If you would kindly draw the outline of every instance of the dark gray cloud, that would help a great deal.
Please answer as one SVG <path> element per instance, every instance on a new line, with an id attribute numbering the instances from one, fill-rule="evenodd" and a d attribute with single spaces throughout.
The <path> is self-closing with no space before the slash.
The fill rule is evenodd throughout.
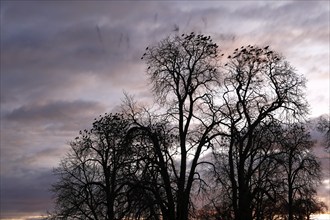
<path id="1" fill-rule="evenodd" d="M 68 121 L 70 121 L 74 118 L 86 117 L 88 115 L 94 114 L 98 111 L 105 111 L 101 104 L 93 101 L 89 101 L 91 102 L 77 100 L 72 102 L 64 101 L 57 101 L 43 104 L 35 103 L 30 103 L 32 104 L 22 106 L 10 112 L 3 117 L 10 121 L 17 121 L 20 123 L 37 123 L 41 121 L 44 122 L 50 122 L 54 123 L 56 122 L 60 122 L 64 124 Z"/>
<path id="2" fill-rule="evenodd" d="M 141 14 L 130 13 L 130 21 L 125 21 L 129 10 L 120 4 L 115 4 L 106 11 L 102 6 L 90 7 L 91 13 L 81 19 L 80 14 L 86 10 L 91 4 L 87 3 L 77 5 L 69 3 L 69 6 L 53 3 L 41 3 L 29 2 L 17 7 L 11 4 L 5 5 L 3 15 L 4 19 L 2 31 L 1 44 L 2 48 L 1 65 L 2 78 L 1 82 L 2 96 L 4 100 L 16 99 L 25 100 L 38 99 L 53 95 L 54 91 L 65 90 L 83 86 L 81 81 L 88 76 L 92 75 L 102 82 L 107 81 L 109 85 L 118 85 L 114 80 L 125 74 L 127 63 L 131 63 L 134 68 L 134 62 L 139 61 L 140 53 L 136 52 L 138 47 L 140 52 L 147 44 L 139 40 L 139 32 L 135 17 Z M 143 79 L 141 68 L 136 67 L 134 75 L 141 75 L 135 78 L 135 82 L 130 81 L 131 76 L 119 82 L 121 86 L 136 84 L 136 79 Z M 100 36 L 104 39 L 100 43 Z M 119 17 L 118 11 L 122 11 Z"/>
<path id="3" fill-rule="evenodd" d="M 313 116 L 327 112 L 329 104 L 329 13 L 329 1 L 213 1 L 209 2 L 149 1 L 1 1 L 0 13 L 1 35 L 0 79 L 1 101 L 1 195 L 5 193 L 5 199 L 1 196 L 1 218 L 18 217 L 15 213 L 37 215 L 42 212 L 51 204 L 50 195 L 46 189 L 52 180 L 50 168 L 55 166 L 68 149 L 67 142 L 73 139 L 80 129 L 88 128 L 96 115 L 110 111 L 121 102 L 123 90 L 133 94 L 140 100 L 148 101 L 151 97 L 144 64 L 140 59 L 146 45 L 155 44 L 168 35 L 180 32 L 202 32 L 212 36 L 224 51 L 238 46 L 250 44 L 270 45 L 274 49 L 283 53 L 294 66 L 309 79 L 307 91 L 312 107 Z"/>
<path id="4" fill-rule="evenodd" d="M 25 172 L 21 172 L 20 167 L 35 169 L 45 168 L 49 168 L 56 165 L 59 160 L 65 153 L 68 148 L 67 143 L 75 137 L 80 130 L 90 127 L 94 117 L 106 111 L 103 105 L 97 102 L 77 101 L 70 102 L 60 101 L 41 104 L 39 103 L 32 103 L 29 105 L 23 106 L 8 112 L 3 112 L 1 123 L 1 174 L 5 174 L 19 176 Z"/>
<path id="5" fill-rule="evenodd" d="M 1 187 L 0 208 L 1 206 L 0 217 L 2 219 L 10 219 L 14 218 L 30 216 L 34 213 L 46 214 L 47 210 L 50 210 L 53 206 L 51 198 L 52 196 L 50 191 L 50 187 L 56 179 L 51 170 L 36 170 L 32 173 L 30 169 L 24 169 L 24 176 L 13 176 L 1 175 Z M 42 212 L 40 211 L 45 210 Z"/>
<path id="6" fill-rule="evenodd" d="M 85 101 L 77 100 L 72 102 L 66 101 L 56 101 L 44 103 L 32 103 L 7 112 L 3 112 L 1 127 L 2 132 L 1 137 L 1 218 L 12 218 L 41 213 L 46 214 L 46 211 L 51 209 L 52 205 L 50 189 L 51 183 L 54 183 L 55 179 L 51 169 L 56 166 L 60 158 L 64 156 L 70 147 L 66 144 L 77 135 L 79 130 L 90 127 L 94 117 L 105 112 L 104 106 L 100 103 L 92 101 Z"/>
<path id="7" fill-rule="evenodd" d="M 3 111 L 2 118 L 3 122 L 2 127 L 5 129 L 4 134 L 6 134 L 4 141 L 13 138 L 13 136 L 19 136 L 16 138 L 22 138 L 27 139 L 30 135 L 34 135 L 38 134 L 49 135 L 60 133 L 71 132 L 75 130 L 82 129 L 87 126 L 95 115 L 102 114 L 107 111 L 106 110 L 105 106 L 100 103 L 93 101 L 76 100 L 74 101 L 57 101 L 42 103 L 32 103 L 24 105 L 10 111 Z"/>

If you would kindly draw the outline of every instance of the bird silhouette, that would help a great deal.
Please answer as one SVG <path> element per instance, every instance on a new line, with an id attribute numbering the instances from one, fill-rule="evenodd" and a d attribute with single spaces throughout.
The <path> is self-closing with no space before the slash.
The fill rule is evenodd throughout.
<path id="1" fill-rule="evenodd" d="M 267 50 L 269 47 L 270 46 L 267 46 L 263 49 Z"/>

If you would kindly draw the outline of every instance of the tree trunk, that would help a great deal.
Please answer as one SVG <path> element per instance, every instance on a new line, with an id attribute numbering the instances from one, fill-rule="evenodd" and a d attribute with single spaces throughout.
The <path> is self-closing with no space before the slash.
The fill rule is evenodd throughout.
<path id="1" fill-rule="evenodd" d="M 292 158 L 293 152 L 294 151 L 290 150 L 289 155 L 289 163 L 288 180 L 288 220 L 293 220 L 293 186 L 291 178 L 292 178 L 292 163 L 293 165 Z"/>
<path id="2" fill-rule="evenodd" d="M 189 195 L 190 194 L 186 195 L 188 193 L 183 192 L 180 200 L 178 200 L 177 209 L 177 213 L 176 220 L 188 220 L 188 215 L 189 215 L 188 211 L 189 207 Z"/>
<path id="3" fill-rule="evenodd" d="M 240 188 L 239 199 L 238 215 L 236 219 L 237 220 L 251 220 L 253 219 L 252 214 L 251 206 L 251 202 L 249 198 L 248 192 L 246 190 L 243 186 L 241 190 Z"/>
<path id="4" fill-rule="evenodd" d="M 292 191 L 292 187 L 289 187 L 288 194 L 288 220 L 292 220 L 294 219 L 293 216 L 293 206 L 292 208 L 293 204 Z"/>
<path id="5" fill-rule="evenodd" d="M 246 180 L 245 165 L 245 160 L 244 158 L 240 158 L 240 163 L 238 167 L 238 212 L 238 216 L 235 216 L 236 220 L 252 220 L 252 216 L 251 203 L 248 181 Z"/>

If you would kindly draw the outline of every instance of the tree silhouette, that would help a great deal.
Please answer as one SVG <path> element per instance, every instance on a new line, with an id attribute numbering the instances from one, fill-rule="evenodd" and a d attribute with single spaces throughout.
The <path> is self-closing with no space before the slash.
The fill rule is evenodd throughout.
<path id="1" fill-rule="evenodd" d="M 126 132 L 129 127 L 130 123 L 119 114 L 110 114 L 96 119 L 91 130 L 85 130 L 80 132 L 80 136 L 76 137 L 70 144 L 71 150 L 65 158 L 61 162 L 55 173 L 59 177 L 59 181 L 53 185 L 53 191 L 55 192 L 56 204 L 56 210 L 52 218 L 59 219 L 117 219 L 126 215 L 128 210 L 125 210 L 126 202 L 125 195 L 125 191 L 128 184 L 126 178 L 128 174 L 125 168 L 130 161 L 130 149 L 125 147 L 123 143 Z"/>
<path id="2" fill-rule="evenodd" d="M 153 219 L 172 219 L 174 214 L 173 178 L 173 166 L 174 162 L 172 157 L 173 139 L 175 136 L 167 127 L 166 121 L 158 122 L 157 118 L 152 118 L 149 112 L 141 112 L 135 108 L 131 108 L 133 114 L 129 114 L 133 122 L 131 129 L 127 132 L 127 139 L 130 146 L 135 148 L 136 152 L 132 156 L 137 158 L 134 165 L 136 172 L 128 178 L 133 178 L 134 188 L 140 192 L 140 198 L 139 199 L 136 205 L 142 209 L 148 209 L 148 218 Z M 135 195 L 139 196 L 136 192 Z M 148 113 L 145 115 L 142 113 Z"/>
<path id="3" fill-rule="evenodd" d="M 93 129 L 85 131 L 71 143 L 71 151 L 54 172 L 59 175 L 59 180 L 54 186 L 56 205 L 53 217 L 59 219 L 123 219 L 128 218 L 141 219 L 186 220 L 194 218 L 207 218 L 243 220 L 261 219 L 271 219 L 278 216 L 298 217 L 297 212 L 305 216 L 320 209 L 321 205 L 315 199 L 315 187 L 319 177 L 319 165 L 310 151 L 312 143 L 302 126 L 298 124 L 307 114 L 307 103 L 304 98 L 305 79 L 297 74 L 284 57 L 267 47 L 250 46 L 238 48 L 224 61 L 224 55 L 210 37 L 200 34 L 191 33 L 167 37 L 156 45 L 148 46 L 141 59 L 146 61 L 148 74 L 155 97 L 154 107 L 141 106 L 128 97 L 123 104 L 120 114 L 111 114 L 101 117 L 93 123 Z M 208 204 L 198 211 L 200 205 L 191 198 L 205 194 Z M 309 203 L 313 208 L 307 209 Z"/>
<path id="4" fill-rule="evenodd" d="M 246 178 L 249 182 L 249 190 L 251 202 L 250 207 L 252 214 L 252 219 L 271 219 L 281 216 L 286 219 L 307 218 L 310 214 L 321 211 L 325 205 L 315 200 L 316 188 L 319 183 L 321 173 L 320 169 L 320 165 L 316 158 L 312 153 L 312 148 L 314 144 L 311 140 L 310 136 L 303 125 L 298 123 L 284 125 L 279 123 L 266 124 L 254 130 L 253 146 L 254 150 L 249 158 L 249 165 L 244 168 L 250 171 L 251 176 Z M 218 180 L 225 189 L 230 192 L 232 191 L 231 185 L 228 180 L 230 177 L 228 162 L 228 152 L 218 155 L 218 170 L 224 170 L 218 174 Z M 223 200 L 216 202 L 216 206 L 223 205 Z M 229 194 L 229 200 L 233 201 L 232 195 Z M 228 209 L 232 207 L 227 205 Z"/>
<path id="5" fill-rule="evenodd" d="M 283 205 L 285 208 L 284 213 L 287 213 L 288 220 L 292 220 L 299 216 L 307 217 L 311 214 L 307 207 L 318 207 L 318 203 L 313 198 L 316 193 L 315 188 L 320 180 L 321 171 L 320 169 L 320 165 L 317 161 L 314 155 L 311 154 L 311 149 L 313 145 L 310 136 L 302 125 L 295 124 L 283 129 L 281 134 L 277 140 L 281 154 L 278 157 L 279 165 L 281 169 L 282 173 L 284 195 L 283 200 Z"/>
<path id="6" fill-rule="evenodd" d="M 277 53 L 270 50 L 268 46 L 264 48 L 260 48 L 255 46 L 247 46 L 240 49 L 236 49 L 233 55 L 229 56 L 229 61 L 225 66 L 225 73 L 226 73 L 222 90 L 223 104 L 220 109 L 221 115 L 225 120 L 222 123 L 222 128 L 226 130 L 228 138 L 228 155 L 229 175 L 232 191 L 233 208 L 236 220 L 247 220 L 252 219 L 253 213 L 252 209 L 253 193 L 251 190 L 251 179 L 256 171 L 254 160 L 255 155 L 261 150 L 254 142 L 255 134 L 256 129 L 262 125 L 278 120 L 284 122 L 296 117 L 301 117 L 306 113 L 307 109 L 305 100 L 303 98 L 304 78 L 296 74 L 293 68 Z"/>
<path id="7" fill-rule="evenodd" d="M 209 36 L 199 35 L 192 34 L 170 37 L 162 41 L 156 46 L 148 47 L 142 58 L 145 59 L 148 66 L 148 74 L 150 77 L 154 93 L 165 112 L 163 115 L 164 119 L 170 123 L 172 131 L 177 134 L 176 150 L 169 154 L 170 160 L 163 167 L 172 167 L 170 174 L 164 175 L 164 182 L 173 182 L 172 186 L 173 190 L 168 193 L 169 198 L 168 203 L 169 215 L 169 219 L 185 220 L 189 218 L 189 206 L 192 187 L 195 182 L 204 182 L 198 171 L 198 166 L 210 163 L 207 161 L 200 161 L 201 154 L 212 146 L 212 140 L 217 134 L 214 132 L 215 128 L 220 122 L 217 113 L 217 109 L 214 101 L 216 93 L 215 89 L 219 82 L 218 65 L 218 47 Z M 171 177 L 175 180 L 167 179 Z M 162 162 L 166 163 L 165 158 Z"/>

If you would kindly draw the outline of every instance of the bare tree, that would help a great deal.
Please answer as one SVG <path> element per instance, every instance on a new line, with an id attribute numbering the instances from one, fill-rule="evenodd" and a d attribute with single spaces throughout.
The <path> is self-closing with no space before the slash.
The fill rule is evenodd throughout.
<path id="1" fill-rule="evenodd" d="M 214 187 L 219 182 L 226 200 L 219 204 L 217 198 L 210 199 L 218 213 L 227 219 L 244 220 L 261 219 L 279 212 L 264 204 L 270 204 L 279 209 L 277 199 L 286 192 L 277 193 L 283 184 L 277 175 L 285 169 L 284 162 L 287 148 L 278 147 L 295 143 L 300 134 L 295 134 L 287 143 L 276 139 L 290 132 L 283 132 L 284 125 L 302 119 L 307 114 L 307 106 L 303 92 L 306 80 L 297 74 L 294 69 L 280 54 L 270 50 L 268 46 L 263 48 L 252 46 L 237 48 L 224 65 L 219 62 L 223 56 L 210 36 L 192 33 L 180 35 L 170 36 L 156 45 L 147 47 L 142 57 L 148 65 L 147 70 L 153 89 L 158 109 L 139 108 L 129 98 L 125 105 L 124 115 L 109 115 L 96 120 L 91 130 L 82 132 L 81 136 L 71 143 L 72 151 L 56 171 L 61 181 L 54 185 L 57 201 L 57 216 L 75 219 L 119 219 L 125 216 L 144 219 L 187 220 L 192 217 L 195 207 L 191 196 L 202 191 L 214 191 Z M 318 168 L 310 154 L 306 153 L 309 162 L 303 162 L 306 166 L 302 175 L 307 175 L 313 168 L 316 173 Z M 304 190 L 312 195 L 313 189 L 311 184 L 304 183 Z M 218 181 L 207 176 L 206 168 L 211 169 Z M 295 159 L 292 168 L 300 161 Z M 313 175 L 309 180 L 313 183 Z M 300 178 L 294 184 L 304 179 Z"/>
<path id="2" fill-rule="evenodd" d="M 279 126 L 277 123 L 268 121 L 267 123 L 262 123 L 254 130 L 251 149 L 247 159 L 247 164 L 245 168 L 246 172 L 246 179 L 249 183 L 250 207 L 252 214 L 252 218 L 257 220 L 264 219 L 272 219 L 273 214 L 276 210 L 277 192 L 282 186 L 282 181 L 278 178 L 281 174 L 277 164 L 276 158 L 279 153 L 276 143 L 276 139 L 280 132 Z M 219 198 L 214 207 L 222 207 L 223 211 L 219 211 L 219 215 L 223 215 L 223 212 L 229 213 L 229 209 L 231 214 L 227 219 L 236 219 L 234 208 L 233 193 L 230 170 L 230 160 L 228 151 L 226 150 L 230 144 L 231 138 L 222 138 L 221 151 L 215 152 L 215 157 L 217 165 L 217 180 L 223 190 L 213 195 L 218 195 Z M 236 160 L 234 160 L 235 166 L 236 168 L 238 165 Z M 236 150 L 234 155 L 237 155 Z"/>
<path id="3" fill-rule="evenodd" d="M 164 109 L 163 120 L 168 121 L 171 125 L 171 131 L 177 134 L 177 142 L 172 144 L 176 147 L 166 157 L 162 154 L 158 154 L 158 160 L 164 163 L 161 170 L 163 181 L 167 185 L 166 189 L 172 189 L 167 192 L 169 219 L 183 220 L 188 219 L 190 202 L 191 191 L 194 183 L 202 183 L 203 181 L 197 169 L 198 165 L 210 163 L 207 161 L 200 161 L 201 155 L 211 147 L 211 142 L 215 135 L 214 129 L 219 122 L 219 119 L 216 114 L 215 99 L 216 92 L 213 87 L 218 84 L 218 62 L 217 58 L 218 54 L 218 46 L 213 42 L 209 36 L 191 34 L 187 35 L 169 37 L 155 46 L 148 47 L 143 57 L 148 65 L 148 73 L 153 86 L 155 96 Z"/>
<path id="4" fill-rule="evenodd" d="M 254 196 L 251 190 L 251 179 L 257 170 L 254 166 L 253 157 L 260 149 L 254 144 L 255 133 L 256 129 L 265 123 L 278 120 L 285 122 L 304 115 L 307 111 L 307 104 L 303 97 L 303 92 L 305 81 L 303 77 L 299 76 L 284 58 L 276 52 L 269 50 L 269 47 L 261 48 L 254 46 L 248 46 L 236 49 L 232 55 L 228 56 L 229 62 L 225 64 L 224 71 L 226 73 L 222 92 L 223 104 L 221 107 L 221 117 L 225 118 L 221 124 L 223 129 L 227 131 L 228 135 L 228 154 L 229 176 L 232 192 L 233 207 L 236 220 L 251 220 L 253 215 L 252 205 Z"/>
<path id="5" fill-rule="evenodd" d="M 316 158 L 312 153 L 313 142 L 302 124 L 292 124 L 270 123 L 254 129 L 253 150 L 249 159 L 249 165 L 244 168 L 248 171 L 246 179 L 249 181 L 249 193 L 251 201 L 250 206 L 252 214 L 252 219 L 262 220 L 263 219 L 273 219 L 277 216 L 287 219 L 307 219 L 312 214 L 322 211 L 324 204 L 318 202 L 315 196 L 321 173 L 320 169 L 320 165 Z M 224 153 L 218 160 L 220 163 L 218 169 L 224 170 L 219 175 L 219 181 L 222 186 L 226 186 L 227 190 L 232 193 L 231 185 L 226 180 L 229 172 L 228 165 L 228 154 Z M 232 202 L 232 194 L 228 196 Z"/>
<path id="6" fill-rule="evenodd" d="M 309 133 L 307 133 L 303 125 L 297 124 L 293 124 L 282 129 L 282 133 L 277 138 L 278 147 L 281 153 L 277 159 L 282 172 L 283 188 L 284 190 L 282 203 L 284 208 L 283 212 L 288 220 L 292 220 L 298 217 L 308 218 L 313 212 L 320 211 L 315 208 L 320 206 L 315 198 L 316 191 L 316 187 L 320 181 L 321 173 L 320 165 L 316 158 L 311 151 L 314 144 L 311 140 Z"/>
<path id="7" fill-rule="evenodd" d="M 56 207 L 52 217 L 56 219 L 107 219 L 111 220 L 115 219 L 119 219 L 126 215 L 128 210 L 125 209 L 127 202 L 124 191 L 127 186 L 126 176 L 132 171 L 126 169 L 131 154 L 130 149 L 125 147 L 124 142 L 124 138 L 130 125 L 129 121 L 125 119 L 119 114 L 110 114 L 96 119 L 91 130 L 85 130 L 80 132 L 80 136 L 70 143 L 71 149 L 70 153 L 62 160 L 58 168 L 55 169 L 55 173 L 59 178 L 58 182 L 54 184 L 53 189 L 55 193 L 56 203 Z"/>

